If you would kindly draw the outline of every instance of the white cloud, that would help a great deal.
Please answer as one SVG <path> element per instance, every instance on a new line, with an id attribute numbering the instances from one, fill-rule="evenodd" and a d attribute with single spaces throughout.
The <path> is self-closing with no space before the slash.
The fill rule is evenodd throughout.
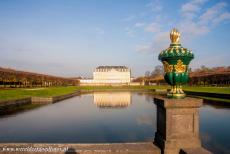
<path id="1" fill-rule="evenodd" d="M 178 24 L 178 28 L 183 34 L 188 36 L 191 37 L 199 36 L 207 33 L 208 31 L 209 33 L 209 29 L 208 25 L 200 25 L 195 22 L 191 21 L 183 21 L 185 22 L 181 22 Z"/>
<path id="2" fill-rule="evenodd" d="M 193 38 L 197 36 L 203 35 L 207 33 L 218 24 L 223 21 L 228 20 L 230 19 L 230 13 L 224 10 L 224 9 L 227 5 L 226 3 L 222 2 L 220 2 L 208 8 L 202 8 L 203 5 L 207 0 L 193 0 L 181 6 L 181 16 L 186 18 L 181 18 L 177 25 L 180 31 L 188 37 L 185 38 Z M 203 12 L 199 10 L 203 9 Z M 198 18 L 193 18 L 196 17 Z"/>
<path id="3" fill-rule="evenodd" d="M 154 41 L 156 41 L 156 43 L 159 42 L 164 43 L 168 42 L 169 38 L 169 32 L 167 31 L 160 31 L 162 32 L 158 32 L 155 36 Z"/>
<path id="4" fill-rule="evenodd" d="M 169 16 L 165 16 L 165 14 L 161 12 L 154 14 L 154 18 L 151 22 L 143 24 L 142 22 L 138 22 L 131 27 L 128 32 L 133 35 L 137 28 L 139 28 L 145 32 L 151 34 L 152 38 L 149 43 L 137 45 L 135 50 L 140 53 L 149 53 L 154 54 L 158 53 L 163 49 L 167 48 L 170 44 L 169 33 L 170 28 L 176 27 L 183 35 L 181 42 L 185 42 L 189 43 L 192 40 L 208 33 L 214 28 L 220 24 L 225 21 L 230 21 L 230 13 L 225 9 L 227 5 L 226 3 L 222 2 L 217 3 L 212 5 L 206 5 L 207 0 L 192 0 L 182 5 L 179 9 L 180 14 L 177 20 L 172 20 Z M 152 8 L 154 3 L 150 3 L 145 6 Z M 172 22 L 166 22 L 170 20 Z"/>
<path id="5" fill-rule="evenodd" d="M 202 6 L 207 0 L 193 0 L 187 3 L 183 4 L 181 8 L 182 16 L 189 19 L 193 19 L 196 15 L 197 12 L 199 12 Z"/>
<path id="6" fill-rule="evenodd" d="M 137 22 L 139 23 L 135 23 L 134 26 L 135 27 L 140 28 L 138 27 L 142 27 L 146 24 L 142 22 Z"/>
<path id="7" fill-rule="evenodd" d="M 153 49 L 151 43 L 149 43 L 147 44 L 137 45 L 136 47 L 136 51 L 142 53 L 149 53 L 153 51 Z"/>
<path id="8" fill-rule="evenodd" d="M 155 12 L 159 12 L 163 9 L 162 5 L 161 5 L 159 0 L 154 0 L 154 1 L 147 4 L 146 3 L 146 7 L 150 8 L 151 11 Z"/>
<path id="9" fill-rule="evenodd" d="M 162 28 L 160 24 L 158 23 L 154 22 L 149 24 L 148 24 L 145 29 L 146 32 L 159 32 L 161 29 Z"/>
<path id="10" fill-rule="evenodd" d="M 140 53 L 149 53 L 151 54 L 158 53 L 163 49 L 167 48 L 168 47 L 170 42 L 169 41 L 169 32 L 167 31 L 160 31 L 156 33 L 155 34 L 152 41 L 150 42 L 152 43 L 148 43 L 139 45 L 136 46 L 136 51 Z"/>
<path id="11" fill-rule="evenodd" d="M 145 26 L 145 23 L 141 22 L 138 22 L 136 23 L 132 26 L 126 27 L 125 30 L 126 34 L 131 37 L 135 36 L 135 32 L 136 33 L 138 29 L 143 28 L 141 27 Z"/>
<path id="12" fill-rule="evenodd" d="M 182 12 L 196 12 L 200 10 L 202 4 L 203 4 L 208 0 L 193 0 L 189 2 L 184 4 L 181 8 Z"/>
<path id="13" fill-rule="evenodd" d="M 156 32 L 156 36 L 155 34 L 153 40 L 152 44 L 153 50 L 154 53 L 158 53 L 162 50 L 167 48 L 169 45 L 170 44 L 169 33 L 168 31 L 161 31 L 157 33 Z"/>
<path id="14" fill-rule="evenodd" d="M 129 36 L 132 37 L 136 34 L 135 33 L 134 29 L 130 27 L 126 27 L 125 29 L 125 33 Z"/>
<path id="15" fill-rule="evenodd" d="M 230 20 L 230 13 L 229 12 L 225 12 L 223 13 L 217 18 L 213 20 L 213 24 L 215 24 L 215 25 L 220 23 L 226 20 Z"/>
<path id="16" fill-rule="evenodd" d="M 227 6 L 227 4 L 223 2 L 219 2 L 221 3 L 218 3 L 212 7 L 208 9 L 201 15 L 199 19 L 200 19 L 200 23 L 203 24 L 207 24 L 213 20 L 214 19 L 218 18 L 223 8 Z"/>
<path id="17" fill-rule="evenodd" d="M 125 21 L 131 21 L 135 19 L 137 17 L 135 15 L 131 15 L 126 17 L 122 20 Z"/>

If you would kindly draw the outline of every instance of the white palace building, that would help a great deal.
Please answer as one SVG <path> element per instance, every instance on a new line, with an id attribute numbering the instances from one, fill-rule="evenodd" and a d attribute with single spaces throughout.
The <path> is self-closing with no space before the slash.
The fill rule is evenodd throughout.
<path id="1" fill-rule="evenodd" d="M 111 85 L 115 84 L 122 85 L 129 85 L 131 81 L 131 70 L 125 66 L 98 66 L 93 73 L 93 79 L 80 79 L 80 84 L 83 85 Z"/>

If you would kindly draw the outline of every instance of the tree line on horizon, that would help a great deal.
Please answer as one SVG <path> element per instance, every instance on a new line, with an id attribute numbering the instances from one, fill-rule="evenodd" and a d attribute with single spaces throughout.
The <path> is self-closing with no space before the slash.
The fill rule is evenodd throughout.
<path id="1" fill-rule="evenodd" d="M 35 73 L 15 70 L 14 69 L 4 68 L 0 67 L 0 87 L 43 87 L 58 86 L 79 85 L 80 81 L 78 80 L 81 78 L 66 78 L 49 75 Z M 189 67 L 189 85 L 201 85 L 206 86 L 210 85 L 215 86 L 229 86 L 230 84 L 230 66 L 222 67 L 216 67 L 210 68 L 205 66 L 201 66 L 201 67 L 193 70 Z M 138 77 L 133 80 L 135 82 L 143 82 L 148 85 L 149 84 L 161 85 L 162 84 L 167 84 L 164 80 L 164 72 L 163 67 L 162 65 L 158 65 L 150 72 L 151 71 L 146 71 L 144 76 Z"/>
<path id="2" fill-rule="evenodd" d="M 78 85 L 80 80 L 71 78 L 66 78 L 49 75 L 42 74 L 29 72 L 21 71 L 16 70 L 7 68 L 1 68 L 0 66 L 0 86 L 3 87 L 42 87 L 59 86 Z"/>
<path id="3" fill-rule="evenodd" d="M 189 85 L 200 85 L 207 86 L 205 85 L 217 86 L 221 86 L 230 85 L 230 66 L 213 67 L 211 68 L 204 65 L 200 66 L 202 67 L 192 70 L 193 69 L 189 68 Z M 163 84 L 167 84 L 164 80 L 164 72 L 163 67 L 162 65 L 158 65 L 151 71 L 146 71 L 144 76 L 138 77 L 133 81 L 140 82 L 146 82 L 146 84 L 154 84 L 158 85 Z"/>

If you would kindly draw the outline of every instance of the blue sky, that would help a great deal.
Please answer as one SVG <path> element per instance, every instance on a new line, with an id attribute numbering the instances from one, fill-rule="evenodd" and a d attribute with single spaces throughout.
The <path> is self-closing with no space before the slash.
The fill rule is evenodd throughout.
<path id="1" fill-rule="evenodd" d="M 195 57 L 190 66 L 194 69 L 203 65 L 211 67 L 218 66 L 226 66 L 230 65 L 230 2 L 225 0 L 169 0 L 165 1 L 153 0 L 0 0 L 0 66 L 35 72 L 68 77 L 78 76 L 91 77 L 93 69 L 100 65 L 125 65 L 131 68 L 133 77 L 143 75 L 148 70 L 153 70 L 155 66 L 161 64 L 157 58 L 160 51 L 168 47 L 170 43 L 169 36 L 170 30 L 175 26 L 181 33 L 181 40 L 182 46 L 193 50 Z"/>

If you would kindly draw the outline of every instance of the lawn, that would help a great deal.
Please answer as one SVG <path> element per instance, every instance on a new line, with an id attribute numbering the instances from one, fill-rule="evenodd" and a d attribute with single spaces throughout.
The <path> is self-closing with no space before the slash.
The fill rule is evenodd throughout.
<path id="1" fill-rule="evenodd" d="M 166 89 L 169 87 L 163 86 L 120 86 L 81 86 L 83 87 L 75 86 L 68 86 L 66 87 L 46 87 L 40 88 L 18 88 L 4 89 L 0 89 L 0 101 L 4 100 L 8 100 L 17 99 L 35 96 L 40 97 L 49 97 L 67 94 L 70 93 L 71 93 L 77 90 L 105 90 L 103 91 L 110 90 L 139 90 L 158 89 Z"/>
<path id="2" fill-rule="evenodd" d="M 227 94 L 230 94 L 230 87 L 194 87 L 196 86 L 192 87 L 186 86 L 182 89 L 189 91 L 200 92 L 218 93 Z"/>
<path id="3" fill-rule="evenodd" d="M 167 89 L 171 88 L 168 86 L 99 86 L 95 87 L 91 86 L 81 86 L 83 87 L 75 86 L 70 86 L 66 87 L 59 87 L 39 88 L 21 88 L 13 89 L 15 88 L 9 89 L 0 89 L 0 101 L 3 100 L 19 99 L 22 98 L 34 96 L 43 97 L 48 97 L 61 95 L 71 93 L 77 90 L 125 90 L 140 90 L 159 89 Z M 230 94 L 230 87 L 190 87 L 186 86 L 182 89 L 189 91 L 202 92 L 219 93 Z"/>
<path id="4" fill-rule="evenodd" d="M 78 88 L 79 87 L 70 86 L 68 87 L 58 87 L 40 88 L 26 88 L 8 89 L 1 89 L 0 92 L 0 101 L 3 100 L 19 99 L 22 98 L 34 96 L 43 97 L 57 96 L 60 95 L 71 93 L 77 90 Z"/>

